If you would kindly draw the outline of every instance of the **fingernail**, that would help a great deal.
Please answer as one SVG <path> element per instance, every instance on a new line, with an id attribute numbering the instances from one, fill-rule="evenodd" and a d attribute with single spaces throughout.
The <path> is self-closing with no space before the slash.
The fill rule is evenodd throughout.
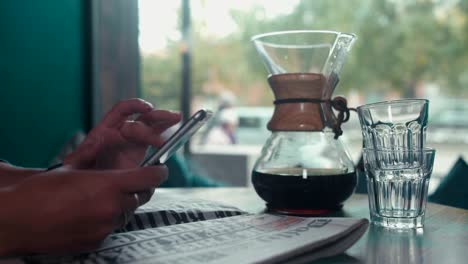
<path id="1" fill-rule="evenodd" d="M 146 107 L 149 111 L 149 109 L 153 109 L 153 105 L 149 102 L 144 100 L 143 101 L 145 104 L 145 109 Z"/>

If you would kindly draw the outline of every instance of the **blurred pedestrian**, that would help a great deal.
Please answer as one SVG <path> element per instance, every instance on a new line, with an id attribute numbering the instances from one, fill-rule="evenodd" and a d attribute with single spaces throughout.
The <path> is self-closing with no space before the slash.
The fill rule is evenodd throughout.
<path id="1" fill-rule="evenodd" d="M 219 118 L 216 125 L 211 129 L 208 134 L 205 143 L 207 145 L 232 145 L 237 143 L 237 138 L 236 133 L 238 125 L 239 119 L 238 121 L 238 116 L 236 112 L 233 108 L 223 109 L 219 114 Z"/>

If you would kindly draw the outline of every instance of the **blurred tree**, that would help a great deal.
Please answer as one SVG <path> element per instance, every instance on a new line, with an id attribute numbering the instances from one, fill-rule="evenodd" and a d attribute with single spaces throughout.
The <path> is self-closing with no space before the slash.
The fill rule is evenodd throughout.
<path id="1" fill-rule="evenodd" d="M 159 108 L 175 110 L 180 110 L 179 104 L 180 100 L 181 88 L 180 90 L 181 82 L 180 74 L 181 68 L 181 63 L 179 54 L 176 43 L 172 43 L 168 51 L 162 54 L 153 54 L 142 57 L 142 87 L 144 98 L 152 103 Z"/>
<path id="2" fill-rule="evenodd" d="M 362 92 L 384 93 L 391 90 L 398 91 L 405 97 L 413 97 L 418 84 L 422 82 L 433 82 L 439 84 L 446 93 L 467 96 L 462 90 L 468 85 L 468 71 L 466 66 L 468 59 L 468 0 L 454 0 L 450 1 L 430 0 L 407 1 L 399 0 L 317 0 L 311 1 L 301 0 L 291 13 L 272 17 L 268 16 L 268 6 L 256 6 L 248 10 L 232 10 L 231 16 L 237 25 L 238 30 L 224 37 L 214 36 L 205 34 L 203 21 L 193 17 L 193 82 L 194 94 L 215 95 L 218 88 L 232 90 L 238 95 L 241 103 L 271 105 L 272 96 L 266 82 L 266 71 L 254 49 L 250 41 L 251 37 L 257 34 L 274 31 L 301 29 L 327 29 L 354 33 L 359 37 L 343 69 L 341 80 L 337 93 L 344 93 L 352 89 Z M 177 43 L 170 43 L 167 48 L 170 52 L 164 57 L 143 57 L 143 85 L 144 93 L 168 106 L 172 109 L 177 109 L 180 80 L 180 69 Z"/>

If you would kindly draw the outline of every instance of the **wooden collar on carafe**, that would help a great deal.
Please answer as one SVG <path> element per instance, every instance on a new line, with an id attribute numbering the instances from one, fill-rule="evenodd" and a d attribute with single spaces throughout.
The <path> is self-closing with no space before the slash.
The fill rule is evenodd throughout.
<path id="1" fill-rule="evenodd" d="M 349 118 L 349 110 L 347 110 L 346 101 L 343 97 L 335 97 L 332 101 L 330 98 L 334 88 L 328 86 L 327 79 L 323 74 L 315 73 L 289 73 L 285 74 L 270 75 L 268 81 L 275 97 L 275 109 L 272 117 L 267 127 L 272 131 L 321 131 L 326 126 L 332 127 L 335 132 L 337 139 L 341 134 L 341 123 Z M 331 108 L 339 108 L 340 114 L 340 120 L 337 120 Z M 346 109 L 343 114 L 340 109 Z"/>

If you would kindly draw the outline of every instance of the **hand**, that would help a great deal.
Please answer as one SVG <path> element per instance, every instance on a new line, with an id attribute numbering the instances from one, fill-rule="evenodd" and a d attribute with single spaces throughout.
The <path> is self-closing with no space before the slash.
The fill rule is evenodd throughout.
<path id="1" fill-rule="evenodd" d="M 181 117 L 179 113 L 175 113 L 163 110 L 154 110 L 151 104 L 140 99 L 131 99 L 119 102 L 88 135 L 82 144 L 72 153 L 65 158 L 64 164 L 70 164 L 77 168 L 88 169 L 125 169 L 137 167 L 142 160 L 149 144 L 158 147 L 164 142 L 160 134 L 168 128 L 180 121 Z M 128 120 L 133 114 L 141 114 L 135 121 Z"/>
<path id="2" fill-rule="evenodd" d="M 133 212 L 138 206 L 134 193 L 157 186 L 167 177 L 167 168 L 162 165 L 128 170 L 108 170 L 104 171 L 82 170 L 76 170 L 66 166 L 28 178 L 8 190 L 0 189 L 0 201 L 2 210 L 0 212 L 0 255 L 11 254 L 38 253 L 62 253 L 95 249 L 104 238 L 115 229 L 123 225 L 124 213 Z"/>

